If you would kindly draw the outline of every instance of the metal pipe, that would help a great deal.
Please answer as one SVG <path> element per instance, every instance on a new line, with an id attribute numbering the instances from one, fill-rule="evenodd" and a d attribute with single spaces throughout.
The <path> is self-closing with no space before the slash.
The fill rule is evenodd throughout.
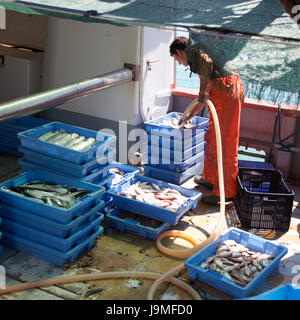
<path id="1" fill-rule="evenodd" d="M 120 70 L 98 76 L 93 78 L 78 82 L 58 88 L 42 92 L 25 97 L 16 99 L 0 104 L 0 122 L 2 122 L 30 115 L 65 103 L 101 90 L 105 88 L 108 88 L 132 81 L 134 77 L 132 70 L 125 68 Z"/>

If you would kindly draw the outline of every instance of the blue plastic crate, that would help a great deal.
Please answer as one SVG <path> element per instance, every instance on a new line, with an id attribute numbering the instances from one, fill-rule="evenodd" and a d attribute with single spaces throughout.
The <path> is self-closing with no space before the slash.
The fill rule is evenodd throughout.
<path id="1" fill-rule="evenodd" d="M 112 182 L 114 178 L 114 174 L 109 173 L 106 177 L 102 178 L 101 175 L 94 176 L 93 179 L 89 179 L 88 177 L 84 178 L 83 179 L 83 180 L 87 179 L 89 180 L 88 182 L 99 186 L 103 186 L 105 189 L 106 190 L 110 189 L 112 185 Z"/>
<path id="2" fill-rule="evenodd" d="M 12 144 L 13 145 L 15 146 L 20 145 L 20 142 L 16 134 L 15 136 L 13 135 L 2 133 L 0 135 L 2 139 L 1 140 L 2 143 L 8 145 Z"/>
<path id="3" fill-rule="evenodd" d="M 34 163 L 27 161 L 23 158 L 22 158 L 18 160 L 18 161 L 22 168 L 22 170 L 23 172 L 34 169 L 45 169 L 52 172 L 64 175 L 69 176 L 71 177 L 72 175 L 66 172 L 60 172 L 57 170 L 52 169 L 41 166 L 35 163 Z M 103 177 L 103 178 L 107 176 L 109 173 L 109 165 L 105 166 L 104 165 L 101 169 L 101 174 Z M 98 168 L 94 169 L 85 176 L 81 177 L 75 176 L 74 175 L 73 178 L 82 179 L 85 181 L 87 181 L 83 179 L 90 176 L 93 176 L 99 172 L 96 172 L 94 171 Z M 99 168 L 102 167 L 102 166 L 98 166 Z"/>
<path id="4" fill-rule="evenodd" d="M 111 163 L 111 167 L 110 169 L 116 168 L 120 170 L 121 171 L 125 172 L 125 175 L 119 178 L 118 179 L 114 173 L 114 178 L 112 182 L 112 186 L 113 186 L 119 183 L 125 179 L 125 180 L 129 178 L 130 176 L 142 173 L 142 169 L 134 166 L 117 162 L 113 162 Z"/>
<path id="5" fill-rule="evenodd" d="M 110 145 L 116 141 L 116 136 L 111 135 L 87 129 L 79 127 L 58 122 L 53 122 L 23 132 L 17 133 L 23 147 L 40 152 L 47 155 L 74 163 L 81 164 L 85 163 L 103 155 L 109 149 Z M 56 130 L 64 130 L 70 133 L 77 133 L 88 138 L 95 138 L 97 142 L 86 151 L 78 151 L 37 139 L 48 132 Z"/>
<path id="6" fill-rule="evenodd" d="M 242 297 L 249 296 L 251 292 L 263 282 L 279 265 L 281 259 L 288 251 L 286 247 L 274 244 L 272 242 L 247 232 L 234 228 L 230 228 L 216 239 L 199 251 L 185 261 L 184 264 L 188 271 L 188 277 L 194 281 L 200 280 L 211 286 L 221 290 L 235 297 Z M 236 240 L 236 242 L 244 245 L 252 251 L 265 252 L 263 253 L 274 255 L 275 257 L 257 276 L 244 287 L 239 286 L 230 280 L 220 274 L 209 269 L 205 269 L 199 266 L 209 257 L 213 256 L 219 244 L 228 239 Z"/>
<path id="7" fill-rule="evenodd" d="M 205 136 L 206 130 L 200 130 L 200 133 L 193 137 L 192 137 L 190 132 L 185 132 L 185 135 L 183 139 L 181 136 L 171 136 L 167 133 L 165 134 L 153 132 L 152 133 L 147 135 L 147 139 L 145 139 L 144 143 L 148 143 L 149 146 L 153 146 L 161 148 L 166 148 L 180 152 L 182 152 L 198 145 L 205 141 Z"/>
<path id="8" fill-rule="evenodd" d="M 88 175 L 81 177 L 72 177 L 75 179 L 82 179 L 83 181 L 87 181 L 92 180 L 94 176 L 99 176 L 99 174 L 102 178 L 106 178 L 108 176 L 109 172 L 110 165 L 106 165 L 104 166 L 99 166 L 97 170 L 97 168 L 92 170 Z M 18 161 L 22 168 L 22 171 L 26 171 L 34 169 L 45 169 L 54 173 L 61 174 L 61 175 L 72 176 L 70 174 L 66 173 L 59 172 L 52 169 L 47 168 L 40 166 L 37 164 L 29 162 L 22 158 L 18 160 Z"/>
<path id="9" fill-rule="evenodd" d="M 105 168 L 108 163 L 111 163 L 116 152 L 115 149 L 112 149 L 103 156 L 103 163 L 105 159 L 107 162 L 106 164 L 100 165 L 97 158 L 83 164 L 75 164 L 68 161 L 63 160 L 59 159 L 33 151 L 29 149 L 26 149 L 22 147 L 19 147 L 19 151 L 24 154 L 24 159 L 25 161 L 36 165 L 36 167 L 49 169 L 63 174 L 81 178 L 88 175 L 92 173 L 93 170 Z"/>
<path id="10" fill-rule="evenodd" d="M 44 119 L 32 116 L 28 116 L 21 118 L 12 120 L 5 122 L 0 125 L 0 128 L 6 128 L 11 130 L 20 132 L 25 130 L 29 128 L 32 128 L 46 124 L 50 122 L 49 120 Z"/>
<path id="11" fill-rule="evenodd" d="M 195 175 L 198 175 L 202 173 L 204 165 L 204 158 L 203 160 L 193 166 L 182 173 L 178 173 L 173 171 L 162 169 L 155 167 L 147 165 L 143 165 L 144 171 L 144 175 L 164 181 L 172 183 L 179 185 L 183 183 Z"/>
<path id="12" fill-rule="evenodd" d="M 164 163 L 157 158 L 152 157 L 151 160 L 151 166 L 156 168 L 161 169 L 167 170 L 179 173 L 183 173 L 189 169 L 200 163 L 204 161 L 205 153 L 205 151 L 203 151 L 189 159 L 180 163 L 169 161 L 169 163 Z M 147 165 L 148 163 L 148 159 L 143 154 L 142 156 L 142 163 Z"/>
<path id="13" fill-rule="evenodd" d="M 181 216 L 182 216 L 189 210 L 196 207 L 199 199 L 202 194 L 198 191 L 185 188 L 172 184 L 147 177 L 140 175 L 136 175 L 131 177 L 126 181 L 125 180 L 121 183 L 113 187 L 106 192 L 106 196 L 111 196 L 113 200 L 112 204 L 121 209 L 127 210 L 127 211 L 143 215 L 159 221 L 163 221 L 174 225 L 178 222 Z M 118 193 L 122 192 L 129 188 L 133 184 L 137 182 L 137 181 L 154 183 L 161 188 L 172 188 L 178 191 L 185 196 L 189 198 L 187 200 L 176 212 L 165 208 L 163 208 L 119 195 Z"/>
<path id="14" fill-rule="evenodd" d="M 271 163 L 265 162 L 252 161 L 242 160 L 238 160 L 238 167 L 256 168 L 259 169 L 274 169 L 273 165 Z"/>
<path id="15" fill-rule="evenodd" d="M 105 193 L 105 197 L 104 195 L 103 199 L 105 203 L 105 205 L 103 211 L 105 213 L 109 212 L 114 206 L 113 203 L 113 197 L 109 196 Z"/>
<path id="16" fill-rule="evenodd" d="M 43 169 L 35 169 L 33 170 L 27 171 L 0 184 L 0 201 L 11 206 L 25 210 L 48 219 L 63 223 L 70 222 L 73 217 L 81 212 L 83 212 L 92 205 L 100 203 L 105 191 L 104 187 L 95 185 L 84 181 L 79 180 L 79 179 L 57 174 L 53 172 Z M 69 209 L 65 209 L 52 206 L 32 198 L 25 197 L 16 193 L 10 192 L 3 189 L 3 187 L 9 190 L 12 186 L 16 186 L 37 180 L 57 184 L 65 184 L 69 186 L 80 188 L 90 191 L 91 193 L 86 195 L 74 203 Z"/>
<path id="17" fill-rule="evenodd" d="M 17 236 L 12 234 L 8 232 L 3 233 L 2 244 L 7 247 L 13 249 L 20 251 L 26 254 L 31 255 L 46 261 L 51 262 L 57 265 L 62 266 L 67 263 L 72 263 L 76 261 L 80 254 L 87 250 L 88 251 L 92 249 L 95 241 L 98 236 L 103 233 L 103 227 L 100 226 L 97 231 L 90 235 L 76 246 L 67 252 L 62 252 L 34 242 Z"/>
<path id="18" fill-rule="evenodd" d="M 76 232 L 80 228 L 85 224 L 94 220 L 98 211 L 101 213 L 104 209 L 105 203 L 102 199 L 99 204 L 93 205 L 84 211 L 77 215 L 73 217 L 71 221 L 67 223 L 59 223 L 39 216 L 34 213 L 30 213 L 26 211 L 18 209 L 8 205 L 1 203 L 0 206 L 0 216 L 4 218 L 8 219 L 17 223 L 42 232 L 47 233 L 56 237 L 64 238 L 68 237 Z"/>
<path id="19" fill-rule="evenodd" d="M 149 239 L 154 240 L 163 232 L 171 227 L 171 225 L 167 223 L 162 223 L 159 227 L 155 228 L 148 227 L 143 225 L 139 222 L 133 220 L 129 218 L 123 219 L 119 218 L 119 217 L 122 212 L 122 210 L 116 208 L 106 214 L 106 221 L 108 221 L 110 226 L 117 229 L 122 232 L 126 232 L 134 234 L 144 239 Z"/>
<path id="20" fill-rule="evenodd" d="M 285 284 L 277 287 L 273 289 L 267 291 L 259 295 L 251 297 L 243 298 L 239 299 L 242 300 L 300 300 L 300 285 Z"/>
<path id="21" fill-rule="evenodd" d="M 195 126 L 190 129 L 174 129 L 168 126 L 162 125 L 163 120 L 170 120 L 173 118 L 177 118 L 177 116 L 182 116 L 182 113 L 172 112 L 167 114 L 146 122 L 144 123 L 146 130 L 148 134 L 155 134 L 172 135 L 176 137 L 181 137 L 183 139 L 188 136 L 192 138 L 197 135 L 206 130 L 208 126 L 208 118 L 201 117 L 195 116 L 191 119 Z"/>
<path id="22" fill-rule="evenodd" d="M 66 238 L 55 237 L 55 236 L 25 226 L 4 218 L 2 220 L 2 229 L 4 233 L 8 232 L 21 238 L 35 242 L 44 245 L 49 248 L 55 249 L 62 252 L 70 251 L 74 247 L 76 246 L 84 239 L 90 234 L 95 233 L 98 229 L 102 220 L 104 219 L 104 215 L 99 213 L 93 221 L 85 223 L 83 226 L 79 227 L 77 231 L 73 234 Z"/>
<path id="23" fill-rule="evenodd" d="M 23 156 L 23 154 L 18 151 L 17 147 L 10 146 L 0 143 L 0 152 L 6 153 L 12 155 L 19 157 Z"/>
<path id="24" fill-rule="evenodd" d="M 143 158 L 147 160 L 148 164 L 152 163 L 157 164 L 159 163 L 164 164 L 172 163 L 179 164 L 183 163 L 198 155 L 204 151 L 206 146 L 206 142 L 204 141 L 186 150 L 180 151 L 176 151 L 169 149 L 166 147 L 150 146 L 148 145 L 144 146 L 142 150 L 146 150 L 143 153 Z"/>

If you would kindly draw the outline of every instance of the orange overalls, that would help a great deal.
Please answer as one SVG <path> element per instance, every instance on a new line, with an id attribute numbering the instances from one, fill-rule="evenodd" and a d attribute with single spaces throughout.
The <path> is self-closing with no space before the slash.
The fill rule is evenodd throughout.
<path id="1" fill-rule="evenodd" d="M 238 157 L 239 135 L 240 120 L 241 110 L 244 99 L 244 93 L 243 86 L 238 76 L 233 74 L 226 77 L 210 80 L 207 87 L 207 95 L 214 105 L 218 116 L 220 128 L 222 144 L 223 172 L 224 177 L 225 197 L 230 198 L 234 197 L 236 193 L 236 182 L 238 167 Z M 217 156 L 216 139 L 215 130 L 213 120 L 209 110 L 208 109 L 209 119 L 208 128 L 205 136 L 206 146 L 204 166 L 202 177 L 205 180 L 213 184 L 213 194 L 220 197 L 218 178 Z"/>

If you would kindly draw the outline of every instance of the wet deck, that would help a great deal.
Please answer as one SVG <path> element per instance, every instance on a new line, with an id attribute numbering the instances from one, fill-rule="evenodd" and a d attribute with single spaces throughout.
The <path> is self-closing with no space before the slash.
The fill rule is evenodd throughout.
<path id="1" fill-rule="evenodd" d="M 154 241 L 142 239 L 131 234 L 106 229 L 105 233 L 97 238 L 93 249 L 81 255 L 74 264 L 60 267 L 53 264 L 5 247 L 0 256 L 0 264 L 5 267 L 6 275 L 6 285 L 62 276 L 96 272 L 119 271 L 146 271 L 157 272 L 162 274 L 183 263 L 184 261 L 168 257 L 158 251 Z M 28 290 L 0 296 L 0 300 L 144 300 L 153 282 L 149 280 L 122 279 L 112 280 L 104 280 L 75 283 Z M 293 273 L 293 267 L 300 264 L 300 208 L 294 207 L 289 231 L 285 233 L 250 231 L 277 243 L 288 247 L 288 254 L 283 258 L 277 271 L 273 274 L 253 292 L 252 296 L 259 294 L 281 284 L 291 283 L 297 274 Z M 207 206 L 199 202 L 198 207 L 187 213 L 174 228 L 183 230 L 203 241 L 214 230 L 219 214 L 219 206 Z M 18 158 L 0 153 L 0 178 L 1 182 L 17 174 L 20 168 L 17 162 Z M 181 300 L 187 300 L 192 298 L 180 289 L 171 285 L 165 284 L 157 291 L 156 299 Z M 233 297 L 198 281 L 192 284 L 198 291 L 203 299 L 232 299 Z M 226 207 L 226 221 L 228 227 L 241 227 L 233 204 L 229 203 Z M 181 239 L 172 240 L 167 238 L 164 243 L 173 247 L 192 246 Z M 195 188 L 204 193 L 209 192 L 204 188 L 196 187 L 192 179 L 181 185 L 188 188 Z M 300 186 L 289 186 L 295 191 L 295 200 L 300 202 Z M 189 282 L 186 271 L 179 277 Z"/>

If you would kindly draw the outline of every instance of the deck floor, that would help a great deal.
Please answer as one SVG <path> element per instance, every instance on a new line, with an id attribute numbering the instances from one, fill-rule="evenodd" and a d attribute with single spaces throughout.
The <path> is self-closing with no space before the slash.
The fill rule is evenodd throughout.
<path id="1" fill-rule="evenodd" d="M 157 250 L 155 241 L 141 239 L 137 236 L 115 230 L 109 230 L 105 228 L 105 232 L 96 239 L 93 249 L 82 254 L 75 263 L 61 267 L 6 247 L 0 254 L 0 264 L 5 267 L 6 275 L 6 285 L 62 276 L 96 272 L 129 271 L 146 271 L 157 272 L 162 274 L 183 263 L 183 261 L 166 256 Z M 28 290 L 0 296 L 0 300 L 144 300 L 153 282 L 149 280 L 121 279 L 81 282 Z M 271 232 L 264 232 L 256 230 L 246 230 L 272 241 L 277 244 L 283 245 L 288 248 L 288 254 L 283 258 L 277 271 L 273 272 L 250 296 L 257 295 L 281 284 L 291 283 L 296 275 L 293 271 L 293 267 L 300 264 L 300 208 L 294 207 L 289 231 L 285 233 Z M 198 207 L 184 215 L 177 225 L 172 228 L 182 230 L 203 241 L 213 232 L 219 217 L 219 206 L 206 206 L 199 201 Z M 4 154 L 0 154 L 0 182 L 4 181 L 20 172 L 20 168 L 17 157 Z M 156 299 L 169 300 L 190 300 L 191 298 L 187 293 L 180 289 L 171 285 L 163 284 L 157 293 Z M 207 300 L 222 299 L 232 300 L 234 298 L 201 282 L 191 283 L 198 291 L 203 299 Z M 226 207 L 226 218 L 227 226 L 241 228 L 233 203 L 228 203 Z M 176 248 L 192 246 L 182 239 L 166 239 L 164 244 Z M 181 186 L 189 188 L 195 188 L 205 194 L 209 190 L 197 187 L 191 178 Z M 300 186 L 288 185 L 295 191 L 295 201 L 300 201 Z M 184 272 L 179 278 L 189 282 L 187 272 Z"/>

